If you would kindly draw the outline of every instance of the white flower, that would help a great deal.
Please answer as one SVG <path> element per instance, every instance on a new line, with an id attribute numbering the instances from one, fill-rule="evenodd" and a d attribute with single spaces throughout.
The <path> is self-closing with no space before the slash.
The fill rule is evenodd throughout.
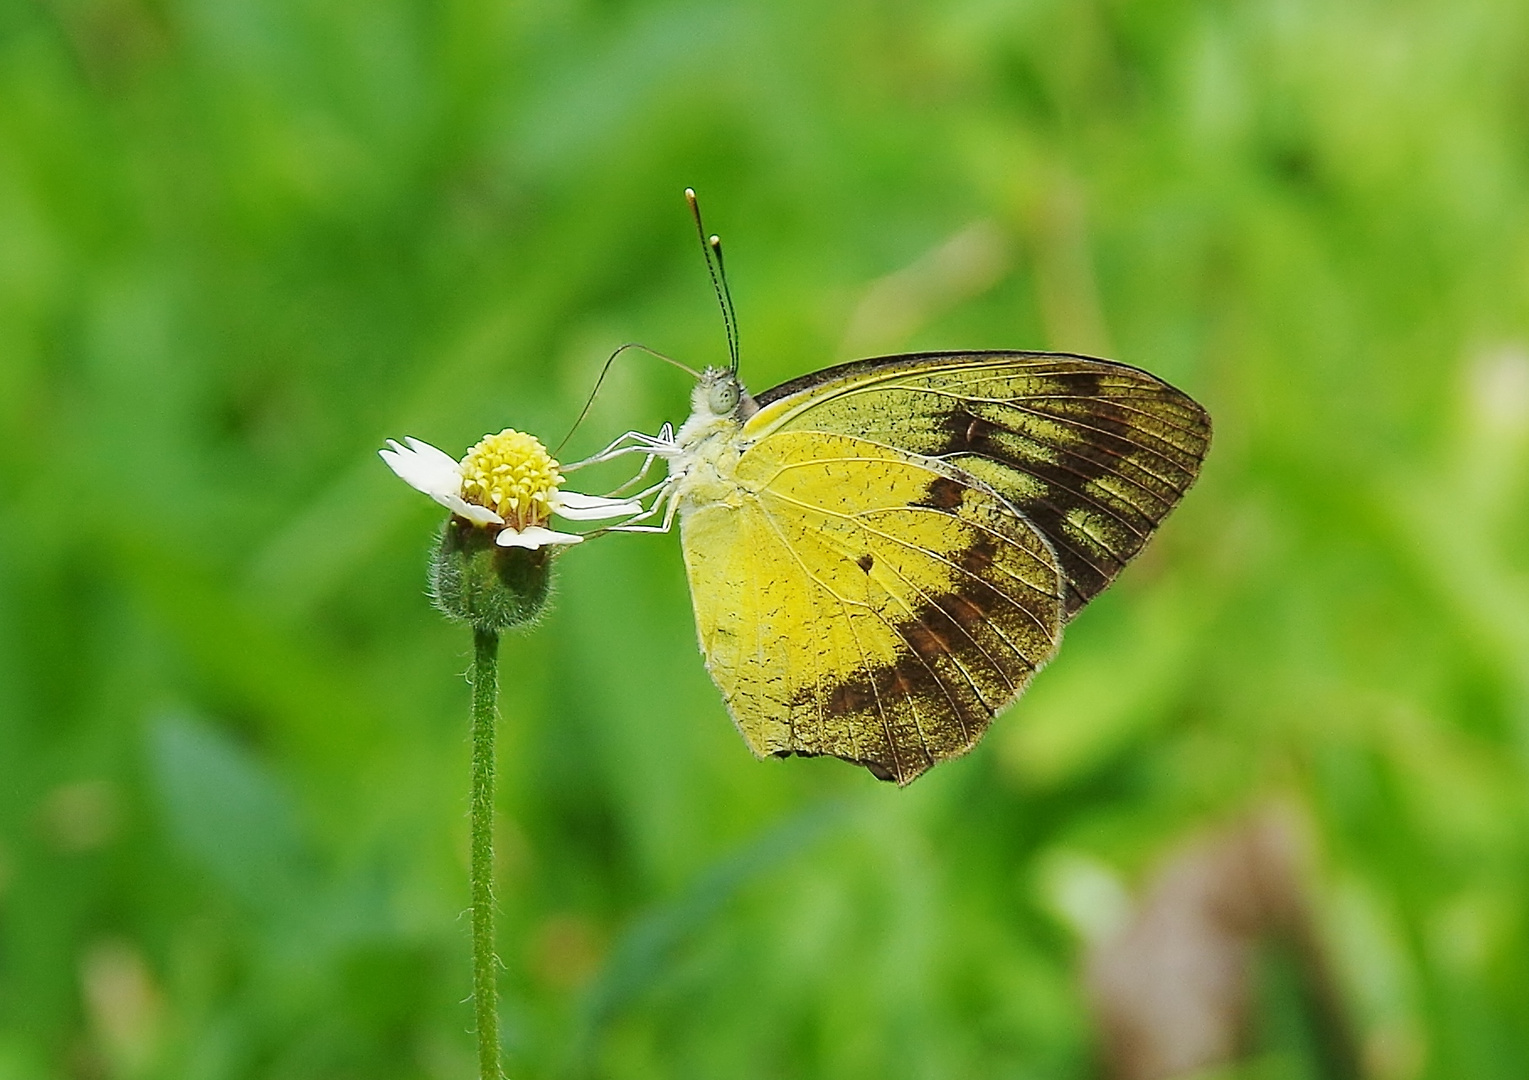
<path id="1" fill-rule="evenodd" d="M 572 520 L 596 520 L 631 516 L 642 509 L 636 500 L 600 497 L 558 490 L 564 479 L 557 463 L 535 437 L 508 429 L 496 435 L 486 436 L 458 462 L 437 448 L 414 438 L 405 438 L 403 446 L 392 439 L 379 455 L 400 478 L 472 524 L 495 530 L 498 546 L 531 548 L 582 542 L 582 535 L 555 531 L 545 526 L 551 514 Z"/>

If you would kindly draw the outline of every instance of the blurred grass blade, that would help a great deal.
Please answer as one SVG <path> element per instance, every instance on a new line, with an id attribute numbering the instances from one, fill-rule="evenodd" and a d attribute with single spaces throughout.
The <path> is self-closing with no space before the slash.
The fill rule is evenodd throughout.
<path id="1" fill-rule="evenodd" d="M 306 874 L 306 852 L 290 796 L 254 755 L 211 726 L 174 714 L 163 716 L 152 725 L 149 736 L 149 756 L 169 834 L 185 857 L 220 887 L 254 909 L 273 910 L 292 897 Z"/>
<path id="2" fill-rule="evenodd" d="M 602 1028 L 660 978 L 678 950 L 713 919 L 730 899 L 746 886 L 801 853 L 847 818 L 847 807 L 842 801 L 816 805 L 792 816 L 751 843 L 721 859 L 701 873 L 679 897 L 640 916 L 618 940 L 605 967 L 585 998 L 583 1020 L 573 1044 L 575 1072 L 583 1072 Z"/>

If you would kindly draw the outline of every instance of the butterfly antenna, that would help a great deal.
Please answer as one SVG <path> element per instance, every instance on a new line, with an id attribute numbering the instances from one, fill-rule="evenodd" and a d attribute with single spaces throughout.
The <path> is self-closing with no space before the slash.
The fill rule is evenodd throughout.
<path id="1" fill-rule="evenodd" d="M 707 270 L 723 317 L 731 371 L 736 372 L 739 366 L 739 351 L 736 319 L 722 263 L 720 238 L 715 235 L 708 236 L 704 226 L 696 194 L 692 188 L 686 188 L 685 194 L 702 246 Z"/>
<path id="2" fill-rule="evenodd" d="M 681 362 L 639 343 L 625 343 L 617 348 L 607 359 L 582 409 L 574 423 L 552 452 L 554 458 L 559 454 L 588 415 L 604 380 L 616 359 L 624 352 L 634 349 L 648 354 L 686 372 L 693 378 L 700 380 L 700 373 Z"/>
<path id="3" fill-rule="evenodd" d="M 718 235 L 712 234 L 708 240 L 708 246 L 714 254 L 721 283 L 721 290 L 724 303 L 725 318 L 730 325 L 730 343 L 731 369 L 735 376 L 739 368 L 740 354 L 738 323 L 726 271 L 721 240 Z"/>

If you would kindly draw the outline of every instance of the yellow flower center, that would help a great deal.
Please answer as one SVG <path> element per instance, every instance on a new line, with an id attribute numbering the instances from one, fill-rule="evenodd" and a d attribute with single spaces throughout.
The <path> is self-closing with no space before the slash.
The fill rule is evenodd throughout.
<path id="1" fill-rule="evenodd" d="M 486 436 L 468 452 L 461 462 L 463 499 L 493 510 L 517 530 L 544 524 L 550 515 L 551 498 L 565 478 L 558 472 L 558 464 L 536 437 L 507 428 L 498 434 Z"/>

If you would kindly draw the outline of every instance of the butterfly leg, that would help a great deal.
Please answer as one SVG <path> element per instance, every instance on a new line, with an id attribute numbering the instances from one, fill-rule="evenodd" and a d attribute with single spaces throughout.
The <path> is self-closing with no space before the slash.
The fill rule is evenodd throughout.
<path id="1" fill-rule="evenodd" d="M 656 436 L 637 431 L 627 431 L 598 453 L 580 461 L 560 466 L 565 473 L 632 453 L 640 453 L 653 457 L 669 458 L 680 452 L 674 440 L 673 426 L 666 422 Z"/>
<path id="2" fill-rule="evenodd" d="M 644 479 L 650 471 L 652 464 L 658 455 L 651 453 L 645 455 L 643 463 L 637 473 L 610 493 L 611 497 L 617 497 Z M 650 486 L 643 491 L 631 497 L 637 499 L 644 498 L 663 487 L 668 482 L 667 479 L 658 484 Z"/>
<path id="3" fill-rule="evenodd" d="M 609 527 L 603 531 L 613 532 L 618 531 L 644 533 L 666 533 L 671 530 L 678 503 L 678 492 L 671 488 L 667 492 L 663 492 L 649 509 L 628 519 L 619 525 Z M 659 525 L 643 525 L 635 523 L 651 518 L 660 511 L 661 506 L 664 510 L 663 522 Z M 660 490 L 669 485 L 667 481 L 662 485 L 658 485 L 654 490 Z"/>
<path id="4" fill-rule="evenodd" d="M 671 478 L 667 478 L 646 488 L 641 491 L 627 495 L 616 495 L 611 497 L 618 497 L 628 501 L 641 501 L 661 491 L 672 482 Z M 631 484 L 630 480 L 628 484 L 617 490 L 619 492 Z"/>

